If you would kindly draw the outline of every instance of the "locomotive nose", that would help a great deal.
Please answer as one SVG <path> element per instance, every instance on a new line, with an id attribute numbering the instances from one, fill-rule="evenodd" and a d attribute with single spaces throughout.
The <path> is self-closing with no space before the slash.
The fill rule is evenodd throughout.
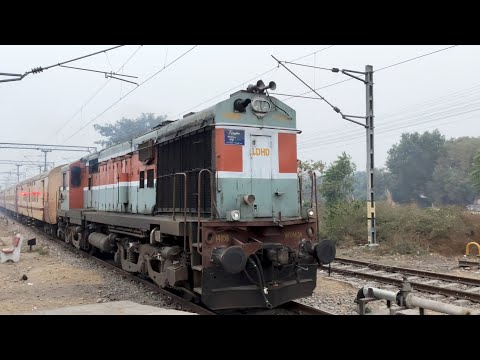
<path id="1" fill-rule="evenodd" d="M 328 264 L 333 261 L 336 255 L 336 251 L 335 242 L 331 240 L 323 240 L 314 247 L 314 256 L 319 264 Z"/>

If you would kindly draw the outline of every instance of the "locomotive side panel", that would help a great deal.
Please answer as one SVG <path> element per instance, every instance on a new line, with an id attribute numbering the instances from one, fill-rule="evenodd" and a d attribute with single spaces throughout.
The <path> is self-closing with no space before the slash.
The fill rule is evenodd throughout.
<path id="1" fill-rule="evenodd" d="M 69 209 L 80 209 L 84 208 L 83 189 L 87 184 L 87 180 L 86 167 L 84 162 L 80 161 L 75 162 L 70 164 L 68 169 L 69 175 L 68 187 L 69 191 Z"/>
<path id="2" fill-rule="evenodd" d="M 155 204 L 155 185 L 156 169 L 155 158 L 144 161 L 140 161 L 138 151 L 103 161 L 94 167 L 89 165 L 89 171 L 87 175 L 87 186 L 83 188 L 85 201 L 87 205 L 86 208 L 92 208 L 101 211 L 129 213 L 151 214 Z"/>
<path id="3" fill-rule="evenodd" d="M 157 191 L 156 200 L 158 213 L 168 213 L 172 212 L 174 208 L 173 204 L 175 196 L 175 212 L 181 212 L 184 207 L 186 194 L 187 211 L 191 213 L 198 213 L 198 178 L 200 171 L 205 170 L 212 171 L 212 137 L 213 135 L 211 127 L 207 127 L 193 133 L 159 144 L 158 149 L 158 160 Z M 201 176 L 200 191 L 200 213 L 203 215 L 208 215 L 212 212 L 211 205 L 211 193 L 210 176 L 207 171 L 203 171 Z M 186 193 L 185 191 L 185 177 L 186 178 Z"/>

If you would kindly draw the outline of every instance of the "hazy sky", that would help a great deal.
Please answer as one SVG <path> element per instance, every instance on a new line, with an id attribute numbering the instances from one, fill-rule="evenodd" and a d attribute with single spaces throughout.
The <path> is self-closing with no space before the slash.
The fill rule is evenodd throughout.
<path id="1" fill-rule="evenodd" d="M 110 79 L 101 74 L 56 67 L 39 74 L 30 74 L 21 81 L 0 83 L 0 142 L 11 142 L 79 145 L 92 145 L 100 138 L 93 128 L 94 124 L 112 123 L 123 117 L 136 117 L 142 113 L 166 114 L 171 119 L 176 119 L 191 111 L 198 111 L 225 99 L 232 93 L 261 78 L 266 83 L 272 80 L 277 84 L 276 93 L 297 94 L 308 92 L 308 88 L 282 67 L 278 68 L 271 54 L 282 60 L 290 61 L 309 54 L 298 62 L 329 68 L 334 67 L 363 71 L 367 63 L 377 69 L 444 48 L 450 45 L 420 46 L 348 46 L 344 45 L 278 46 L 242 46 L 200 45 L 127 96 L 91 123 L 86 125 L 137 85 Z M 374 73 L 374 102 L 376 133 L 376 167 L 384 166 L 388 150 L 399 138 L 402 132 L 423 131 L 437 128 L 448 137 L 480 136 L 480 126 L 476 120 L 480 107 L 476 106 L 480 91 L 476 69 L 480 60 L 480 46 L 459 46 Z M 365 169 L 365 130 L 358 125 L 343 120 L 324 101 L 294 98 L 286 102 L 297 111 L 297 127 L 303 131 L 299 138 L 299 158 L 321 160 L 330 164 L 343 150 L 350 154 L 360 170 Z M 140 84 L 193 46 L 145 45 L 131 58 L 140 45 L 130 45 L 72 63 L 67 65 L 106 71 L 116 71 L 131 57 L 123 69 L 124 74 L 139 76 L 134 80 Z M 22 73 L 38 66 L 47 66 L 114 46 L 85 45 L 81 46 L 0 46 L 0 73 Z M 352 80 L 317 91 L 346 114 L 363 116 L 365 112 L 365 85 L 357 80 Z M 309 84 L 317 88 L 349 78 L 343 74 L 292 65 L 286 65 Z M 40 151 L 0 149 L 0 160 L 42 160 L 44 155 Z M 56 165 L 81 157 L 83 153 L 63 152 L 48 153 L 48 161 L 54 161 Z M 20 168 L 29 176 L 38 173 L 38 168 Z M 1 173 L 17 169 L 12 165 L 0 165 Z M 8 175 L 0 173 L 0 185 Z M 257 76 L 275 67 L 271 72 Z M 286 96 L 275 96 L 282 100 Z"/>

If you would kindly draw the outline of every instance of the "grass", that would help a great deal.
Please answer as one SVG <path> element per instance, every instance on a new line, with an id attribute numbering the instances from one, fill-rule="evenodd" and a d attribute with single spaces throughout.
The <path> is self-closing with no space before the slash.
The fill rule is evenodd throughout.
<path id="1" fill-rule="evenodd" d="M 453 206 L 438 208 L 420 208 L 416 205 L 392 206 L 383 202 L 376 203 L 377 238 L 382 252 L 389 252 L 403 254 L 422 254 L 433 251 L 447 255 L 456 255 L 464 253 L 466 244 L 470 241 L 477 241 L 476 238 L 480 239 L 480 215 L 467 214 L 463 208 Z M 348 246 L 365 244 L 367 237 L 367 225 L 366 202 L 355 201 L 350 203 L 342 203 L 330 208 L 322 209 L 322 215 L 320 238 L 328 238 L 336 241 L 339 246 Z"/>

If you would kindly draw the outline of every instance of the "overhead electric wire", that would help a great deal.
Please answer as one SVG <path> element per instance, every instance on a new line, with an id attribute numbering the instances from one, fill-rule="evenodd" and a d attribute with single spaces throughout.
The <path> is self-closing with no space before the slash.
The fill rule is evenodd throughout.
<path id="1" fill-rule="evenodd" d="M 444 48 L 418 56 L 404 60 L 400 62 L 388 65 L 376 70 L 374 70 L 374 73 L 399 65 L 415 60 L 434 54 L 443 51 L 451 49 L 459 45 L 454 45 Z M 353 78 L 349 78 L 344 80 L 333 83 L 314 89 L 315 90 L 319 90 L 339 84 L 345 82 L 352 80 L 353 80 Z M 310 93 L 313 91 L 308 91 L 297 95 L 293 95 L 285 99 L 282 99 L 282 101 L 286 101 L 296 97 L 305 95 Z"/>
<path id="2" fill-rule="evenodd" d="M 393 131 L 404 129 L 413 125 L 420 125 L 437 121 L 455 116 L 462 115 L 474 112 L 480 111 L 480 107 L 476 108 L 451 114 L 434 117 L 433 119 L 426 118 L 426 120 L 424 116 L 423 121 L 417 121 L 420 119 L 413 119 L 407 123 L 400 124 L 400 126 L 387 127 L 376 132 L 376 134 L 380 134 Z M 299 146 L 299 150 L 303 150 L 311 148 L 315 148 L 336 143 L 342 141 L 350 140 L 366 136 L 363 134 L 358 134 L 358 135 L 346 138 L 340 139 L 332 139 L 331 141 L 327 140 L 320 144 L 302 147 Z M 389 124 L 392 125 L 397 125 L 395 124 Z M 480 103 L 474 105 L 478 105 Z"/>
<path id="3" fill-rule="evenodd" d="M 96 55 L 100 53 L 110 51 L 126 45 L 119 45 L 114 47 L 106 49 L 100 51 L 76 58 L 59 63 L 51 65 L 44 67 L 41 66 L 33 69 L 24 73 L 25 74 L 16 74 L 0 73 L 0 75 L 15 76 L 18 78 L 14 79 L 0 80 L 0 82 L 17 81 L 21 80 L 29 74 L 34 73 L 34 74 L 42 72 L 51 68 L 75 61 Z"/>
<path id="4" fill-rule="evenodd" d="M 407 114 L 412 113 L 412 110 L 416 109 L 415 116 L 425 114 L 425 111 L 429 112 L 433 110 L 438 110 L 447 109 L 452 106 L 457 106 L 462 104 L 471 102 L 471 100 L 464 100 L 469 97 L 476 96 L 480 92 L 479 85 L 459 91 L 446 95 L 432 99 L 423 103 L 398 109 L 396 112 L 392 113 L 387 113 L 376 116 L 381 118 L 377 121 L 378 127 L 385 126 L 384 121 L 396 118 L 408 118 L 413 116 Z M 311 133 L 302 138 L 298 143 L 303 145 L 307 143 L 311 143 L 324 138 L 326 134 L 333 133 L 336 135 L 343 133 L 356 133 L 356 131 L 351 128 L 345 129 L 339 129 L 331 128 Z M 433 104 L 440 102 L 446 98 L 452 100 L 459 97 L 463 100 L 452 103 L 442 103 L 446 106 L 439 106 L 437 105 L 432 107 Z M 425 110 L 424 112 L 417 113 L 420 108 L 429 108 L 432 110 Z M 407 110 L 406 113 L 402 111 Z M 320 139 L 317 137 L 321 135 Z"/>
<path id="5" fill-rule="evenodd" d="M 76 115 L 80 113 L 88 103 L 100 93 L 100 91 L 104 89 L 107 84 L 111 81 L 110 77 L 102 86 L 101 88 L 97 90 L 93 96 L 88 99 L 86 103 L 84 103 L 76 113 L 60 127 L 56 132 L 60 132 L 70 121 L 74 119 Z M 117 72 L 123 69 L 124 66 L 133 58 L 143 45 L 140 45 L 135 51 L 124 63 L 117 71 Z"/>
<path id="6" fill-rule="evenodd" d="M 278 63 L 278 64 L 282 66 L 293 75 L 313 92 L 321 99 L 327 103 L 335 112 L 339 113 L 343 116 L 339 108 L 330 103 L 326 98 L 321 95 L 314 89 L 303 80 L 297 75 L 287 67 L 280 61 L 277 59 L 272 55 L 272 56 Z"/>
<path id="7" fill-rule="evenodd" d="M 227 93 L 234 90 L 239 87 L 249 82 L 257 79 L 260 77 L 277 69 L 277 65 L 268 70 L 251 78 L 251 79 L 244 81 L 240 83 L 234 87 L 227 90 L 221 93 L 190 108 L 186 110 L 180 112 L 175 116 L 179 116 L 183 113 L 189 112 L 190 111 L 211 101 Z M 297 61 L 309 56 L 313 55 L 326 50 L 335 46 L 336 45 L 332 45 L 323 48 L 316 51 L 300 57 L 296 59 L 292 60 L 293 61 Z"/>
<path id="8" fill-rule="evenodd" d="M 442 119 L 446 116 L 447 117 L 464 114 L 462 113 L 447 114 L 451 112 L 469 108 L 475 105 L 479 105 L 479 102 L 469 105 L 460 107 L 437 113 L 430 115 L 410 118 L 406 121 L 395 123 L 383 124 L 377 127 L 377 134 L 389 130 L 403 129 L 412 125 L 416 125 L 421 124 L 428 122 L 435 121 L 438 119 Z M 333 142 L 348 140 L 352 138 L 348 136 L 354 135 L 354 138 L 358 136 L 364 136 L 364 134 L 345 133 L 338 136 L 328 137 L 323 138 L 319 139 L 314 142 L 299 144 L 299 149 L 309 148 L 317 146 L 316 144 L 335 143 Z"/>
<path id="9" fill-rule="evenodd" d="M 351 145 L 358 144 L 364 141 L 364 135 L 362 136 L 358 136 L 349 138 L 343 141 L 354 140 L 358 140 L 351 142 L 345 143 L 336 141 L 329 144 L 319 145 L 315 147 L 307 148 L 300 150 L 302 153 L 308 153 L 312 151 L 316 151 L 322 147 L 327 146 L 335 148 L 339 146 L 347 146 Z M 451 125 L 454 123 L 451 121 L 445 121 L 437 124 L 437 126 Z M 475 115 L 455 120 L 458 121 L 464 121 L 475 117 Z M 393 129 L 389 130 L 379 131 L 380 134 L 387 133 L 398 130 L 399 129 Z M 421 126 L 414 131 L 424 130 L 429 127 Z M 420 125 L 425 125 L 425 123 L 420 123 Z M 470 112 L 475 112 L 474 110 Z M 377 138 L 377 142 L 379 141 Z"/>
<path id="10" fill-rule="evenodd" d="M 196 45 L 191 48 L 178 57 L 173 60 L 173 61 L 169 63 L 142 82 L 136 87 L 131 90 L 121 97 L 115 102 L 98 115 L 97 116 L 93 118 L 87 123 L 66 139 L 63 141 L 65 142 L 70 139 L 84 129 L 90 124 L 97 119 L 106 112 L 113 107 L 130 94 L 134 91 L 141 87 L 144 84 L 160 73 L 167 68 L 179 60 L 186 55 L 191 51 L 195 49 L 198 45 Z"/>
<path id="11" fill-rule="evenodd" d="M 400 118 L 395 121 L 404 118 L 411 118 L 412 116 L 416 116 L 425 114 L 426 112 L 419 112 L 418 110 L 423 107 L 431 108 L 427 111 L 427 114 L 432 114 L 431 111 L 441 110 L 445 109 L 449 110 L 453 110 L 458 109 L 458 106 L 467 103 L 471 104 L 471 100 L 465 100 L 464 101 L 465 97 L 478 96 L 477 94 L 480 90 L 466 89 L 461 95 L 451 96 L 451 100 L 458 96 L 462 97 L 462 101 L 456 101 L 452 103 L 445 103 L 444 106 L 430 106 L 434 103 L 440 101 L 444 96 L 434 101 L 430 101 L 430 104 L 418 105 L 416 111 L 411 114 L 413 112 L 411 110 L 404 113 L 400 113 L 401 110 L 397 111 L 397 113 L 390 116 L 380 115 L 380 119 L 376 124 L 382 124 L 376 127 L 381 127 L 389 124 L 384 124 L 385 120 Z M 309 137 L 317 136 L 319 133 L 312 133 Z M 330 129 L 338 133 L 339 129 Z M 322 135 L 329 132 L 318 132 L 322 134 Z M 471 94 L 467 94 L 468 91 Z"/>

